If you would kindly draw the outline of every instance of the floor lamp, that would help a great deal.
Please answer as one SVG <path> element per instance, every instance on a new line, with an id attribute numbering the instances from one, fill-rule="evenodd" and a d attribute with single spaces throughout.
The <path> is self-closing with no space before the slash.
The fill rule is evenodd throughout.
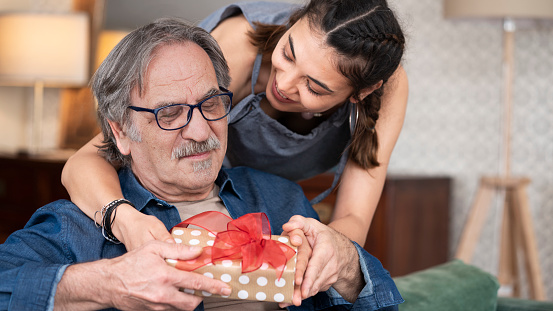
<path id="1" fill-rule="evenodd" d="M 538 300 L 545 300 L 545 293 L 539 265 L 538 253 L 526 191 L 526 187 L 531 180 L 525 177 L 515 177 L 511 175 L 510 166 L 511 144 L 512 89 L 514 74 L 514 48 L 515 20 L 520 19 L 548 19 L 553 18 L 553 1 L 549 0 L 444 0 L 444 14 L 446 18 L 467 19 L 501 19 L 503 23 L 503 76 L 504 80 L 503 91 L 504 116 L 503 123 L 503 152 L 504 166 L 500 176 L 492 177 L 481 177 L 479 187 L 456 253 L 456 257 L 466 262 L 470 262 L 482 228 L 485 222 L 494 194 L 504 194 L 503 217 L 502 221 L 498 278 L 503 287 L 512 287 L 513 296 L 520 296 L 520 278 L 518 258 L 519 250 L 524 257 L 524 265 L 528 281 L 531 298 Z"/>
<path id="2" fill-rule="evenodd" d="M 88 16 L 82 13 L 60 14 L 22 13 L 6 13 L 0 15 L 0 85 L 9 86 L 34 86 L 34 96 L 31 138 L 25 151 L 32 154 L 40 153 L 42 145 L 43 97 L 44 87 L 71 87 L 82 86 L 88 82 L 89 50 L 89 31 Z"/>

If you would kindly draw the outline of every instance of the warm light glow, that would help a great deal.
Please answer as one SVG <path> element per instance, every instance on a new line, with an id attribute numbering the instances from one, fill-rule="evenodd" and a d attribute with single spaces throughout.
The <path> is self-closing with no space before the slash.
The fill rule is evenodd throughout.
<path id="1" fill-rule="evenodd" d="M 73 86 L 83 85 L 88 82 L 89 36 L 88 16 L 84 14 L 50 14 L 17 13 L 0 15 L 0 84 L 32 85 L 37 81 L 41 81 L 47 86 Z"/>
<path id="2" fill-rule="evenodd" d="M 99 66 L 111 51 L 123 37 L 125 37 L 128 33 L 127 31 L 105 30 L 100 33 L 98 40 L 96 55 L 96 61 L 95 68 L 98 68 Z"/>

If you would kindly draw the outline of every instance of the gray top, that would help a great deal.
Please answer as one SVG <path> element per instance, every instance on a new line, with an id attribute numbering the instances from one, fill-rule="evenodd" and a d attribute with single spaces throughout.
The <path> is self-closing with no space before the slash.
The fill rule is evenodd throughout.
<path id="1" fill-rule="evenodd" d="M 264 92 L 255 94 L 253 90 L 257 80 L 261 63 L 261 55 L 257 55 L 252 73 L 252 92 L 233 107 L 229 116 L 229 127 L 228 148 L 225 162 L 225 166 L 246 166 L 281 176 L 294 181 L 306 179 L 335 168 L 336 174 L 333 189 L 347 160 L 347 156 L 344 152 L 350 141 L 351 135 L 349 118 L 353 105 L 349 103 L 341 107 L 326 120 L 306 135 L 301 135 L 290 130 L 268 115 L 258 106 L 265 96 Z M 276 2 L 243 2 L 224 7 L 214 12 L 198 25 L 210 32 L 217 26 L 219 22 L 231 16 L 242 13 L 254 28 L 253 22 L 259 22 L 269 24 L 283 24 L 287 22 L 289 16 L 298 6 L 290 3 Z M 323 199 L 328 193 L 314 199 L 315 203 Z"/>

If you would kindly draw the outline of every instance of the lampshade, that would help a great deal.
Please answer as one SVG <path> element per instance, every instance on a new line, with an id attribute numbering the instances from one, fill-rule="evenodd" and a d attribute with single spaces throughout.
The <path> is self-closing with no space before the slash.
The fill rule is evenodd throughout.
<path id="1" fill-rule="evenodd" d="M 46 86 L 56 87 L 63 86 L 76 86 L 88 83 L 89 35 L 88 15 L 82 13 L 62 14 L 16 13 L 0 14 L 0 84 L 7 85 L 32 85 L 39 81 Z"/>
<path id="2" fill-rule="evenodd" d="M 541 19 L 549 19 L 553 18 L 553 0 L 444 0 L 444 16 L 447 18 L 518 18 Z"/>

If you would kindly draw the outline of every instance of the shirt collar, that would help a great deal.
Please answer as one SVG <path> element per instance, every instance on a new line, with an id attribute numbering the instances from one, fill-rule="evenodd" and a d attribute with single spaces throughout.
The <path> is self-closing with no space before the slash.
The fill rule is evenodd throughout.
<path id="1" fill-rule="evenodd" d="M 226 193 L 231 193 L 236 196 L 240 199 L 242 200 L 242 197 L 236 188 L 233 181 L 230 176 L 228 172 L 229 169 L 222 168 L 219 172 L 218 176 L 215 182 L 220 188 L 219 195 L 221 197 Z"/>
<path id="2" fill-rule="evenodd" d="M 122 190 L 124 197 L 133 203 L 137 210 L 141 211 L 149 203 L 153 200 L 156 204 L 160 204 L 167 207 L 172 207 L 174 206 L 158 198 L 146 189 L 140 184 L 130 168 L 123 168 L 118 173 Z M 222 197 L 229 194 L 234 195 L 241 199 L 243 198 L 236 189 L 231 178 L 226 169 L 221 169 L 218 174 L 217 178 L 214 183 L 220 187 L 219 196 Z"/>

